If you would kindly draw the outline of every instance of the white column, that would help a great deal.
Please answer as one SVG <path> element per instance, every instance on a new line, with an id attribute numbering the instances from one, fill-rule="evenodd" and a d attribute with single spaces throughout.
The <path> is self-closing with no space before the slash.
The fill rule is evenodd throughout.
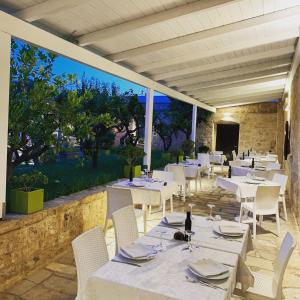
<path id="1" fill-rule="evenodd" d="M 196 143 L 196 138 L 197 122 L 197 106 L 195 105 L 193 105 L 192 120 L 192 127 L 191 136 L 191 140 Z"/>
<path id="2" fill-rule="evenodd" d="M 0 96 L 0 218 L 3 218 L 5 211 L 3 211 L 4 205 L 6 201 L 6 180 L 7 158 L 8 125 L 9 99 L 10 73 L 10 58 L 11 40 L 11 36 L 3 32 L 0 32 Z"/>
<path id="3" fill-rule="evenodd" d="M 149 171 L 151 168 L 151 155 L 152 137 L 153 117 L 153 99 L 154 93 L 153 89 L 148 88 L 147 90 L 146 99 L 146 105 L 145 120 L 145 124 L 144 145 L 144 151 L 146 154 L 144 157 L 144 165 L 147 165 Z"/>

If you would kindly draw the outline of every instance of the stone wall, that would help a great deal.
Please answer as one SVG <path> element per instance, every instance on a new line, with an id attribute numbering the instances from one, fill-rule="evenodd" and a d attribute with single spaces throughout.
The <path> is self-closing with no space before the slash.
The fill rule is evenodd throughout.
<path id="1" fill-rule="evenodd" d="M 292 209 L 298 220 L 298 223 L 300 223 L 300 203 L 299 205 L 300 197 L 300 65 L 298 67 L 292 82 L 290 100 L 290 114 L 291 136 L 290 138 L 291 142 L 291 154 L 290 167 L 291 187 L 290 194 Z"/>
<path id="2" fill-rule="evenodd" d="M 72 240 L 81 233 L 97 225 L 104 225 L 106 210 L 106 193 L 103 187 L 97 187 L 44 203 L 46 204 L 44 210 L 27 216 L 13 215 L 7 215 L 7 220 L 0 222 L 0 291 L 24 277 L 26 273 L 35 268 L 43 265 L 48 262 L 67 248 Z"/>
<path id="3" fill-rule="evenodd" d="M 216 137 L 216 128 L 217 124 L 240 124 L 239 143 L 239 152 L 247 151 L 250 147 L 260 152 L 266 152 L 270 150 L 276 152 L 277 128 L 277 103 L 261 103 L 259 104 L 254 104 L 217 109 L 216 113 L 212 115 L 212 117 L 207 126 L 210 130 L 200 129 L 198 131 L 198 139 L 201 140 L 206 141 L 206 144 L 214 149 Z"/>

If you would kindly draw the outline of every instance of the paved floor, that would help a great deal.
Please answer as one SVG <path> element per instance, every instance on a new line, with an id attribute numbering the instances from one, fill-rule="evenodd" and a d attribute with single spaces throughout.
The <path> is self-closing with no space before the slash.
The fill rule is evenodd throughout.
<path id="1" fill-rule="evenodd" d="M 53 262 L 41 269 L 34 271 L 23 280 L 4 293 L 0 293 L 0 300 L 61 300 L 74 299 L 76 295 L 77 284 L 76 283 L 76 270 L 73 255 L 70 247 L 61 256 L 56 258 Z M 272 274 L 273 262 L 282 237 L 288 231 L 295 235 L 300 246 L 300 237 L 299 230 L 295 221 L 290 213 L 287 221 L 281 221 L 281 239 L 274 234 L 276 231 L 276 225 L 273 219 L 266 220 L 263 224 L 263 228 L 259 228 L 254 250 L 248 253 L 247 260 L 247 264 L 251 270 L 268 274 Z M 199 215 L 209 215 L 209 209 L 206 204 L 211 203 L 216 204 L 212 214 L 219 214 L 222 218 L 233 220 L 239 213 L 239 203 L 235 201 L 234 195 L 213 187 L 214 178 L 204 178 L 202 185 L 202 191 L 187 198 L 187 202 L 195 203 L 196 205 L 193 209 L 193 213 Z M 300 248 L 299 245 L 293 254 L 289 264 L 284 278 L 283 289 L 284 298 L 289 300 L 300 299 Z M 106 239 L 110 257 L 114 256 L 115 245 L 113 228 L 107 232 Z M 159 221 L 162 215 L 161 212 L 154 212 L 151 215 L 148 222 L 148 229 L 154 227 Z M 178 199 L 175 199 L 174 208 L 177 211 L 184 211 L 184 203 Z M 142 219 L 138 217 L 138 223 L 140 231 L 142 232 Z"/>

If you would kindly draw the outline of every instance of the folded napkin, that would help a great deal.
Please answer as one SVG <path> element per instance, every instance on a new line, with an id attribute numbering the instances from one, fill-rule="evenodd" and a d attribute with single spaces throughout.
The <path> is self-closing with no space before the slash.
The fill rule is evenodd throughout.
<path id="1" fill-rule="evenodd" d="M 220 232 L 226 234 L 243 234 L 244 232 L 244 231 L 240 226 L 232 225 L 220 224 L 222 225 L 219 225 Z"/>
<path id="2" fill-rule="evenodd" d="M 182 224 L 184 223 L 184 218 L 181 216 L 175 216 L 169 215 L 171 216 L 165 216 L 164 221 L 165 219 L 165 222 L 171 225 Z"/>
<path id="3" fill-rule="evenodd" d="M 127 255 L 132 258 L 140 258 L 147 257 L 153 254 L 154 254 L 151 248 L 147 247 L 146 245 L 140 244 L 131 244 L 125 247 L 121 247 L 121 250 Z"/>
<path id="4" fill-rule="evenodd" d="M 212 277 L 218 275 L 223 274 L 229 271 L 228 267 L 227 267 L 224 265 L 211 259 L 203 259 L 191 264 L 189 264 L 189 268 L 190 268 L 195 272 L 202 276 L 207 277 Z"/>

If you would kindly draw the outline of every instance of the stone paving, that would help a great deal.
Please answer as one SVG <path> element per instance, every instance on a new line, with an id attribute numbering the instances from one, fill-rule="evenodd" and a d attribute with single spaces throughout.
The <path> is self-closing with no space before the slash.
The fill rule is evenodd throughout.
<path id="1" fill-rule="evenodd" d="M 0 300 L 62 300 L 75 299 L 77 290 L 76 275 L 76 270 L 73 256 L 71 248 L 67 248 L 65 252 L 43 268 L 33 271 L 23 280 L 8 290 L 4 293 L 0 293 Z M 296 237 L 299 246 L 300 242 L 299 229 L 292 215 L 289 212 L 288 221 L 281 220 L 281 235 L 279 239 L 276 235 L 276 224 L 274 219 L 268 219 L 264 221 L 263 228 L 258 228 L 258 235 L 255 243 L 255 250 L 248 253 L 247 260 L 247 264 L 251 270 L 268 274 L 272 274 L 273 264 L 274 259 L 282 238 L 288 230 Z M 216 205 L 213 210 L 213 214 L 219 214 L 222 218 L 233 220 L 239 213 L 239 203 L 235 201 L 234 195 L 216 188 L 212 185 L 214 178 L 204 178 L 202 185 L 202 191 L 187 198 L 187 203 L 191 202 L 197 204 L 193 209 L 193 213 L 199 215 L 209 215 L 209 209 L 206 203 L 212 203 Z M 292 256 L 285 275 L 283 285 L 283 291 L 284 299 L 291 300 L 300 299 L 300 249 L 298 245 Z M 113 228 L 107 231 L 106 239 L 110 257 L 114 256 L 115 245 Z M 154 211 L 151 215 L 148 222 L 148 229 L 150 229 L 158 223 L 162 215 L 160 211 L 156 212 L 154 207 Z M 177 197 L 174 202 L 174 209 L 177 211 L 184 211 L 185 205 Z M 138 221 L 139 228 L 142 233 L 142 218 L 139 216 Z"/>

